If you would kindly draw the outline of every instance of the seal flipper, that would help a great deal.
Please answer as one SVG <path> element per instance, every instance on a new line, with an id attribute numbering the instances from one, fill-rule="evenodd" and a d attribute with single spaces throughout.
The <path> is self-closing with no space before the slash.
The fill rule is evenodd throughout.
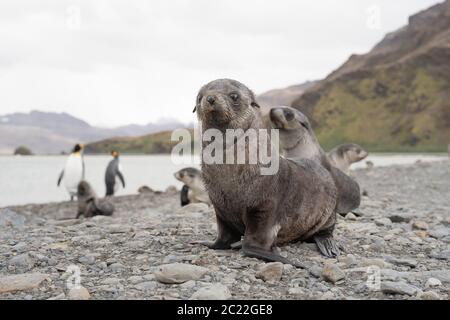
<path id="1" fill-rule="evenodd" d="M 201 244 L 206 246 L 211 249 L 218 250 L 232 249 L 231 245 L 241 240 L 241 233 L 233 228 L 229 226 L 216 214 L 217 225 L 218 235 L 215 242 L 198 242 Z"/>
<path id="2" fill-rule="evenodd" d="M 181 206 L 185 206 L 189 204 L 190 202 L 188 195 L 189 191 L 189 187 L 187 185 L 183 185 L 180 196 L 181 204 Z"/>
<path id="3" fill-rule="evenodd" d="M 340 252 L 340 248 L 342 248 L 338 243 L 333 237 L 332 231 L 328 231 L 320 232 L 312 237 L 313 238 L 319 250 L 323 255 L 327 257 L 334 258 L 340 255 L 341 251 Z"/>

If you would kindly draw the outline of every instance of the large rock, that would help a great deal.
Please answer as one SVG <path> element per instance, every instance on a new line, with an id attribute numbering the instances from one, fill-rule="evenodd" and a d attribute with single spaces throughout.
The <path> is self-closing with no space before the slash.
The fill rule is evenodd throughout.
<path id="1" fill-rule="evenodd" d="M 334 283 L 345 278 L 345 274 L 336 264 L 332 263 L 326 263 L 322 271 L 322 276 L 325 280 L 334 284 Z"/>
<path id="2" fill-rule="evenodd" d="M 227 286 L 224 285 L 219 283 L 216 283 L 200 289 L 192 295 L 190 299 L 195 300 L 226 300 L 231 298 L 231 294 Z"/>
<path id="3" fill-rule="evenodd" d="M 15 256 L 8 261 L 8 265 L 13 266 L 17 268 L 21 268 L 29 270 L 29 269 L 33 268 L 35 262 L 34 261 L 30 256 L 28 253 L 23 253 L 25 254 L 22 254 Z"/>
<path id="4" fill-rule="evenodd" d="M 36 273 L 28 273 L 26 274 L 10 275 L 8 276 L 0 277 L 0 293 L 3 293 L 17 291 L 24 291 L 33 289 L 38 287 L 43 281 L 50 276 L 46 274 Z"/>
<path id="5" fill-rule="evenodd" d="M 91 296 L 90 295 L 89 291 L 85 288 L 81 286 L 79 287 L 73 288 L 69 290 L 67 297 L 71 300 L 89 300 Z"/>
<path id="6" fill-rule="evenodd" d="M 267 282 L 268 281 L 280 281 L 282 276 L 283 270 L 283 264 L 279 262 L 274 262 L 272 263 L 268 263 L 262 266 L 260 270 L 256 273 L 255 277 L 259 279 L 261 279 Z"/>
<path id="7" fill-rule="evenodd" d="M 194 265 L 179 263 L 173 263 L 159 266 L 157 271 L 154 273 L 156 280 L 162 283 L 171 284 L 176 284 L 183 283 L 190 280 L 198 280 L 204 276 L 208 271 L 206 268 Z"/>
<path id="8" fill-rule="evenodd" d="M 381 283 L 381 290 L 383 293 L 392 294 L 396 294 L 407 295 L 411 296 L 417 293 L 420 290 L 416 287 L 408 284 L 404 282 L 385 281 Z"/>

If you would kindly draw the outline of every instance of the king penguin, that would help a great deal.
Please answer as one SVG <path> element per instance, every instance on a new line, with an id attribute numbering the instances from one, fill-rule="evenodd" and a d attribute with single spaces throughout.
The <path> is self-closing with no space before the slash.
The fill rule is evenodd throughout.
<path id="1" fill-rule="evenodd" d="M 105 176 L 106 192 L 106 196 L 113 196 L 114 194 L 117 190 L 119 186 L 119 183 L 117 183 L 116 178 L 119 178 L 122 185 L 125 189 L 125 181 L 123 175 L 121 171 L 121 166 L 119 162 L 119 153 L 115 151 L 112 151 L 111 154 L 113 158 L 109 163 L 106 170 Z"/>
<path id="2" fill-rule="evenodd" d="M 64 177 L 64 184 L 69 194 L 72 202 L 77 194 L 77 188 L 80 181 L 84 180 L 85 172 L 85 167 L 83 155 L 83 150 L 84 146 L 81 144 L 77 144 L 73 149 L 66 162 L 65 168 L 61 172 L 59 176 L 57 185 L 59 186 Z"/>

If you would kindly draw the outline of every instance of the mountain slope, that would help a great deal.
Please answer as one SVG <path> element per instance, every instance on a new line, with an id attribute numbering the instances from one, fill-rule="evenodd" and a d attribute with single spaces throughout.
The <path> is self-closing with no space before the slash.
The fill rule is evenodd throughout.
<path id="1" fill-rule="evenodd" d="M 290 86 L 286 88 L 280 89 L 274 89 L 258 95 L 257 98 L 258 103 L 263 107 L 287 106 L 291 104 L 295 99 L 301 95 L 307 90 L 314 86 L 318 81 L 309 81 L 302 84 Z"/>
<path id="2" fill-rule="evenodd" d="M 449 0 L 410 17 L 408 26 L 388 35 L 368 53 L 360 56 L 354 55 L 342 66 L 294 101 L 291 105 L 306 113 L 312 120 L 315 129 L 322 144 L 327 148 L 343 142 L 353 142 L 358 143 L 372 150 L 443 150 L 450 141 L 450 1 Z"/>
<path id="3" fill-rule="evenodd" d="M 33 111 L 29 113 L 17 113 L 0 116 L 0 153 L 11 153 L 18 146 L 23 145 L 29 147 L 34 153 L 59 153 L 62 151 L 69 151 L 75 143 L 86 143 L 117 136 L 138 136 L 167 130 L 171 130 L 185 126 L 184 124 L 173 121 L 166 120 L 159 123 L 150 123 L 146 125 L 131 125 L 114 128 L 101 128 L 92 126 L 86 122 L 76 118 L 66 113 L 60 113 Z"/>
<path id="4" fill-rule="evenodd" d="M 90 154 L 105 154 L 109 153 L 113 150 L 126 154 L 166 154 L 171 152 L 173 147 L 179 142 L 172 142 L 171 137 L 172 131 L 166 131 L 162 132 L 156 133 L 138 137 L 121 137 L 106 139 L 88 144 L 85 149 L 85 153 Z M 193 133 L 193 130 L 189 130 Z"/>

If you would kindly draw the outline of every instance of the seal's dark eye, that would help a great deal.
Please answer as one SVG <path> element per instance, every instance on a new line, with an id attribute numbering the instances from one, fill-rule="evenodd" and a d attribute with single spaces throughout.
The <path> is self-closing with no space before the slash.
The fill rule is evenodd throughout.
<path id="1" fill-rule="evenodd" d="M 231 99 L 235 102 L 239 99 L 239 95 L 236 93 L 232 93 L 229 95 Z"/>

